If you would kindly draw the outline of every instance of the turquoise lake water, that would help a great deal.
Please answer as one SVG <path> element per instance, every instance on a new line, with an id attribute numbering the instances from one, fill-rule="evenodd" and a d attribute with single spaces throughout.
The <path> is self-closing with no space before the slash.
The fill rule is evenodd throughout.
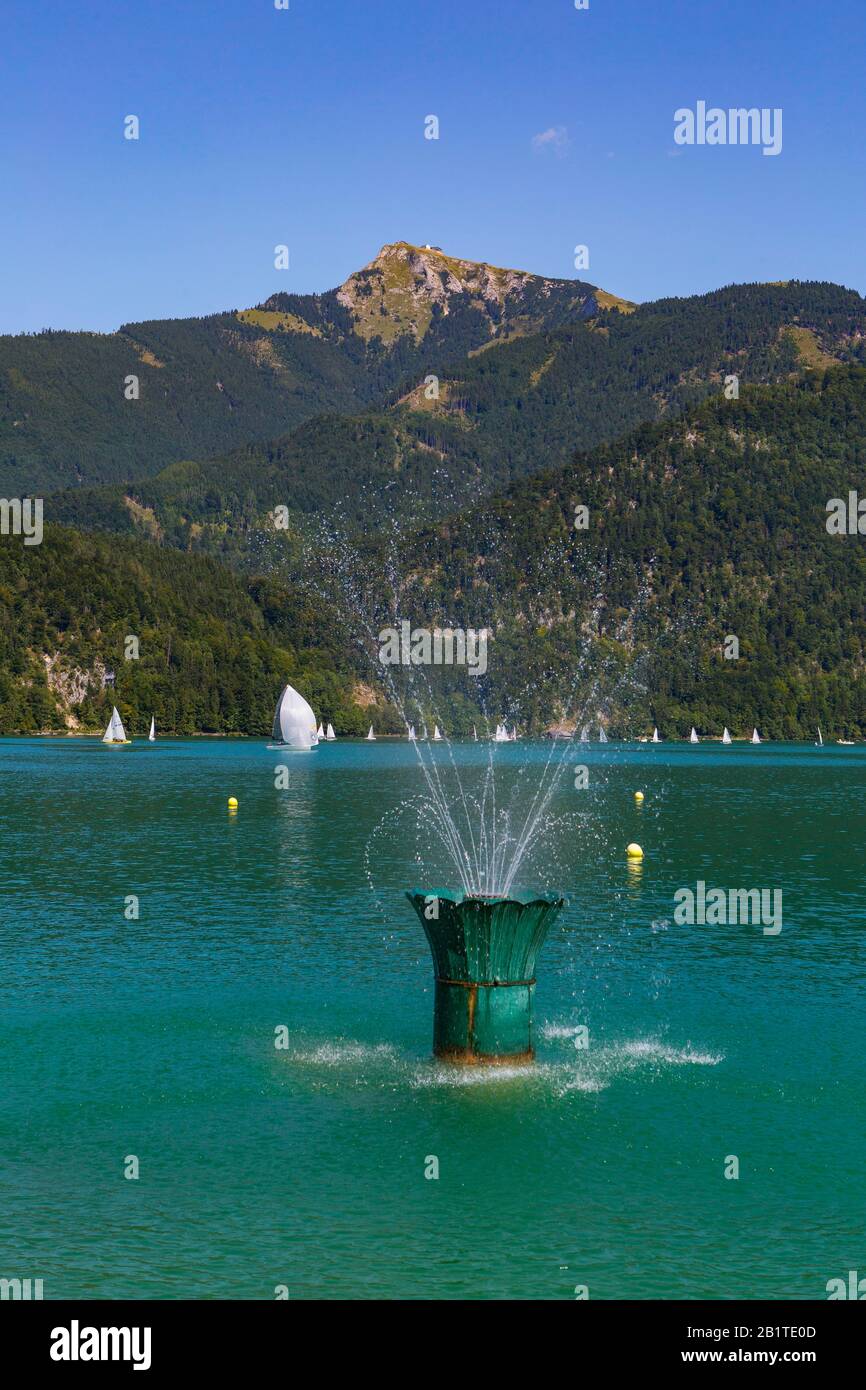
<path id="1" fill-rule="evenodd" d="M 567 750 L 568 764 L 588 764 L 588 789 L 562 778 L 536 872 L 569 900 L 538 961 L 535 1067 L 524 1070 L 454 1070 L 431 1061 L 432 971 L 427 945 L 403 890 L 424 881 L 417 840 L 399 805 L 422 789 L 414 752 L 407 744 L 342 742 L 289 758 L 289 787 L 275 788 L 274 765 L 287 759 L 255 741 L 167 741 L 110 751 L 91 740 L 0 740 L 0 1025 L 4 1066 L 0 1107 L 0 1277 L 43 1278 L 45 1297 L 271 1299 L 278 1284 L 302 1298 L 569 1298 L 584 1284 L 593 1298 L 824 1298 L 827 1280 L 866 1267 L 864 1056 L 866 957 L 866 747 L 626 745 Z M 675 925 L 674 892 L 697 884 L 783 890 L 783 928 Z M 501 786 L 529 787 L 550 746 L 521 743 L 495 750 Z M 489 754 L 484 745 L 459 745 L 454 754 L 470 780 Z M 647 852 L 637 871 L 624 860 L 632 839 Z M 139 897 L 139 920 L 124 918 L 127 895 Z M 739 1157 L 739 1180 L 724 1178 L 727 1156 Z M 138 1157 L 140 1178 L 124 1178 L 126 1156 Z M 439 1158 L 439 1180 L 424 1179 L 428 1156 Z M 589 1028 L 589 1049 L 574 1047 L 578 1027 Z M 442 865 L 430 863 L 430 886 L 444 882 Z M 287 1028 L 288 1047 L 274 1048 L 277 1027 Z"/>

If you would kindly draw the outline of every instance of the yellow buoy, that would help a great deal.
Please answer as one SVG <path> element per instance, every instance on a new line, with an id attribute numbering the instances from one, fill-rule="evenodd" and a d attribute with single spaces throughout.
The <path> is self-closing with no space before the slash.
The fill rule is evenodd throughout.
<path id="1" fill-rule="evenodd" d="M 626 853 L 628 858 L 633 859 L 643 859 L 643 851 L 639 844 L 632 842 L 627 846 Z"/>
<path id="2" fill-rule="evenodd" d="M 231 810 L 236 810 L 238 807 L 238 800 L 234 797 L 228 797 L 228 808 Z"/>
<path id="3" fill-rule="evenodd" d="M 636 802 L 641 803 L 644 801 L 644 793 L 639 790 L 634 792 L 634 798 Z"/>

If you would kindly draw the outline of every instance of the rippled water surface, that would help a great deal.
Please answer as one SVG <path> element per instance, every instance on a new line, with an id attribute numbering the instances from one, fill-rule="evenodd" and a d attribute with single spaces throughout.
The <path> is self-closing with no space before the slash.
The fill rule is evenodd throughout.
<path id="1" fill-rule="evenodd" d="M 538 960 L 535 1068 L 457 1071 L 431 1061 L 432 969 L 423 935 L 403 889 L 448 881 L 403 806 L 421 790 L 413 750 L 405 744 L 343 742 L 289 758 L 289 787 L 275 788 L 277 753 L 254 741 L 167 741 L 112 751 L 87 740 L 0 740 L 0 1026 L 4 1060 L 0 1114 L 0 1276 L 44 1278 L 45 1297 L 271 1298 L 280 1284 L 294 1297 L 569 1298 L 584 1283 L 594 1298 L 823 1297 L 826 1280 L 865 1266 L 864 1139 L 866 748 L 615 745 L 567 750 L 568 763 L 589 765 L 589 788 L 577 791 L 567 771 L 550 811 L 556 821 L 521 887 L 561 888 L 569 902 Z M 709 886 L 782 889 L 783 931 L 771 936 L 752 926 L 676 926 L 673 893 L 700 880 Z M 496 749 L 501 786 L 523 795 L 550 748 L 522 743 Z M 471 782 L 488 749 L 466 744 L 453 754 Z M 631 870 L 623 848 L 638 839 L 647 857 Z M 139 1180 L 123 1178 L 128 1155 L 139 1158 Z M 739 1180 L 724 1178 L 729 1155 L 739 1158 Z M 139 898 L 138 921 L 123 915 L 130 894 Z M 424 1179 L 430 1155 L 439 1159 L 439 1180 Z"/>

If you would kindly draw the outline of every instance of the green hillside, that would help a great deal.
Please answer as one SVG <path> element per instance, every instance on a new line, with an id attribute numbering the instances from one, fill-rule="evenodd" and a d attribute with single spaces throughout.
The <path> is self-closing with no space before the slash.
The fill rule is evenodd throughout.
<path id="1" fill-rule="evenodd" d="M 330 635 L 332 626 L 322 607 L 296 589 L 262 579 L 246 584 L 224 567 L 204 558 L 190 557 L 137 540 L 82 534 L 61 527 L 47 527 L 41 546 L 26 547 L 18 537 L 0 537 L 0 734 L 69 730 L 102 731 L 116 702 L 129 732 L 143 737 L 153 713 L 162 733 L 270 733 L 277 693 L 287 679 L 301 686 L 320 715 L 344 731 L 366 729 L 363 712 L 353 703 L 354 676 Z M 128 636 L 139 638 L 139 659 L 125 659 Z M 115 684 L 104 685 L 105 672 L 114 672 Z"/>
<path id="2" fill-rule="evenodd" d="M 343 602 L 342 625 L 322 598 L 320 582 L 290 545 L 264 555 L 272 577 L 245 582 L 220 563 L 136 539 L 48 528 L 42 546 L 28 548 L 12 536 L 0 544 L 0 730 L 7 732 L 55 727 L 64 708 L 87 728 L 104 723 L 113 695 L 101 687 L 100 672 L 106 665 L 117 672 L 117 703 L 138 732 L 154 709 L 164 729 L 266 732 L 276 688 L 290 676 L 341 729 L 360 731 L 367 717 L 351 698 L 365 670 L 355 653 L 359 606 L 376 622 L 388 612 L 388 589 L 381 576 L 394 568 L 404 577 L 399 611 L 414 621 L 494 628 L 488 676 L 480 681 L 438 672 L 437 687 L 455 728 L 468 727 L 482 706 L 540 728 L 565 712 L 574 685 L 580 706 L 590 687 L 581 670 L 620 672 L 636 675 L 602 703 L 615 732 L 719 730 L 725 722 L 738 734 L 758 724 L 766 736 L 809 737 L 819 722 L 832 737 L 866 733 L 863 666 L 866 649 L 866 557 L 860 537 L 830 537 L 825 526 L 827 500 L 866 486 L 866 369 L 848 366 L 775 387 L 746 387 L 738 401 L 708 400 L 678 420 L 654 424 L 518 483 L 508 492 L 405 539 L 399 558 L 372 533 L 353 579 L 360 603 Z M 140 661 L 123 661 L 124 637 L 132 632 L 141 642 Z M 721 644 L 730 632 L 740 641 L 740 660 L 725 661 Z M 589 530 L 574 530 L 574 507 L 589 507 Z M 88 687 L 75 705 L 68 694 L 84 674 Z"/>
<path id="3" fill-rule="evenodd" d="M 65 523 L 123 529 L 157 526 L 173 545 L 238 555 L 267 521 L 267 513 L 278 503 L 288 506 L 302 531 L 311 515 L 327 515 L 349 527 L 366 527 L 382 516 L 399 515 L 406 525 L 459 509 L 535 471 L 565 464 L 576 449 L 589 450 L 649 421 L 671 417 L 724 390 L 724 380 L 735 373 L 741 386 L 782 381 L 834 361 L 862 360 L 866 338 L 866 304 L 858 294 L 832 285 L 791 283 L 783 286 L 740 285 L 709 295 L 640 306 L 628 315 L 612 310 L 561 329 L 500 342 L 443 374 L 438 401 L 427 401 L 423 389 L 396 392 L 391 410 L 313 417 L 284 438 L 247 445 L 227 455 L 171 467 L 147 479 L 105 494 L 70 489 L 52 500 L 51 516 Z"/>
<path id="4" fill-rule="evenodd" d="M 276 294 L 256 308 L 202 318 L 126 324 L 115 334 L 56 332 L 0 337 L 0 489 L 6 496 L 142 479 L 181 459 L 202 460 L 246 444 L 281 436 L 319 412 L 356 413 L 372 405 L 408 378 L 413 385 L 426 374 L 492 340 L 502 329 L 538 330 L 574 320 L 594 311 L 593 287 L 577 281 L 553 281 L 449 258 L 402 244 L 384 248 L 374 262 L 325 295 Z M 128 377 L 138 378 L 138 398 L 127 400 Z M 375 314 L 370 309 L 373 284 L 378 285 Z"/>
<path id="5" fill-rule="evenodd" d="M 860 536 L 830 536 L 826 529 L 826 503 L 855 489 L 866 496 L 866 368 L 837 368 L 777 387 L 746 387 L 738 401 L 708 400 L 677 421 L 647 426 L 610 445 L 580 455 L 565 469 L 543 472 L 411 541 L 402 568 L 418 578 L 403 600 L 407 614 L 496 630 L 485 687 L 490 709 L 518 709 L 523 719 L 542 724 L 563 712 L 581 666 L 634 671 L 640 688 L 622 688 L 608 711 L 618 732 L 648 732 L 655 726 L 683 736 L 691 724 L 720 733 L 723 723 L 742 735 L 756 724 L 770 737 L 813 737 L 817 723 L 835 736 L 866 734 L 866 549 Z M 740 659 L 726 660 L 721 649 L 728 633 L 739 638 Z M 589 530 L 574 530 L 575 506 L 589 507 Z M 578 680 L 578 705 L 590 687 Z"/>

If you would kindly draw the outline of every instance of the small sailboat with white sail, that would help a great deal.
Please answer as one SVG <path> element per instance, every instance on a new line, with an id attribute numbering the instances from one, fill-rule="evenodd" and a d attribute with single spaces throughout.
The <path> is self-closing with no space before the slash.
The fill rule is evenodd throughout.
<path id="1" fill-rule="evenodd" d="M 824 747 L 824 742 L 820 726 L 818 726 L 817 730 L 818 736 L 817 741 L 815 746 Z"/>
<path id="2" fill-rule="evenodd" d="M 328 722 L 326 728 L 326 736 L 325 734 L 326 741 L 333 741 L 337 738 L 332 723 Z"/>
<path id="3" fill-rule="evenodd" d="M 366 741 L 376 741 L 376 735 L 375 735 L 372 723 L 369 727 L 368 733 L 366 737 Z"/>
<path id="4" fill-rule="evenodd" d="M 320 719 L 317 729 L 317 737 L 319 741 L 324 741 L 326 736 L 323 724 Z"/>
<path id="5" fill-rule="evenodd" d="M 580 744 L 585 744 L 589 742 L 589 725 L 584 725 L 581 730 L 579 740 Z"/>
<path id="6" fill-rule="evenodd" d="M 757 728 L 755 727 L 752 734 L 751 739 L 751 744 L 760 744 L 761 740 Z"/>
<path id="7" fill-rule="evenodd" d="M 730 733 L 727 727 L 725 725 L 723 732 L 721 742 L 724 744 L 731 744 L 732 741 Z"/>
<path id="8" fill-rule="evenodd" d="M 153 742 L 156 740 L 155 727 L 155 717 L 152 716 L 148 737 L 148 742 Z"/>
<path id="9" fill-rule="evenodd" d="M 416 741 L 416 735 L 414 725 L 410 725 L 408 729 L 407 737 L 409 741 Z"/>
<path id="10" fill-rule="evenodd" d="M 690 743 L 695 744 L 699 743 L 699 738 L 694 725 L 691 729 L 689 739 Z"/>
<path id="11" fill-rule="evenodd" d="M 292 685 L 285 685 L 278 700 L 275 713 L 272 734 L 274 746 L 295 751 L 309 751 L 318 745 L 319 739 L 315 717 L 312 708 L 303 696 Z"/>
<path id="12" fill-rule="evenodd" d="M 654 727 L 651 742 L 655 744 L 659 743 L 661 741 L 657 727 Z"/>
<path id="13" fill-rule="evenodd" d="M 106 746 L 117 747 L 129 744 L 132 741 L 127 738 L 123 724 L 117 708 L 113 707 L 110 721 L 103 736 L 102 741 Z"/>
<path id="14" fill-rule="evenodd" d="M 474 741 L 478 741 L 478 737 L 475 724 L 473 726 L 472 732 Z"/>
<path id="15" fill-rule="evenodd" d="M 607 735 L 603 727 L 599 725 L 599 742 L 603 744 L 607 744 L 609 740 Z"/>
<path id="16" fill-rule="evenodd" d="M 438 724 L 434 724 L 433 741 L 442 741 L 443 737 L 439 729 Z"/>

